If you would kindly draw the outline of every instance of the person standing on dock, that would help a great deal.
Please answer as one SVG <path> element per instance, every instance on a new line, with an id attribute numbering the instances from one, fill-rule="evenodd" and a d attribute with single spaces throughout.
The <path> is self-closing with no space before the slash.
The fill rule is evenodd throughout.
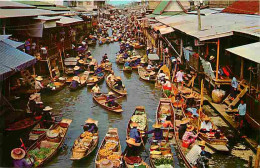
<path id="1" fill-rule="evenodd" d="M 238 128 L 241 134 L 244 135 L 245 118 L 246 110 L 246 103 L 245 105 L 244 100 L 241 100 L 241 101 L 238 107 L 238 115 L 237 113 L 238 119 Z M 244 138 L 245 138 L 245 136 L 241 136 Z"/>
<path id="2" fill-rule="evenodd" d="M 231 91 L 230 92 L 231 100 L 234 100 L 236 98 L 236 94 L 238 87 L 238 83 L 236 78 L 234 76 L 231 82 Z"/>

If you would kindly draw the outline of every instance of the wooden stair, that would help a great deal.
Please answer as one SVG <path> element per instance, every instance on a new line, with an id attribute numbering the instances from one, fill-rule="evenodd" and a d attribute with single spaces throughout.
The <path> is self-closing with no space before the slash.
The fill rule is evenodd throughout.
<path id="1" fill-rule="evenodd" d="M 234 106 L 232 107 L 234 107 L 247 92 L 248 91 L 248 87 L 249 86 L 245 85 L 244 84 L 245 81 L 243 80 L 239 83 L 238 88 L 239 92 L 240 91 L 239 95 L 238 93 L 236 97 L 232 102 L 230 94 L 225 98 L 223 102 L 228 105 L 228 107 Z M 243 89 L 240 87 L 244 87 Z"/>
<path id="2" fill-rule="evenodd" d="M 28 70 L 22 70 L 21 73 L 22 78 L 34 89 L 35 85 L 35 79 L 33 78 Z"/>

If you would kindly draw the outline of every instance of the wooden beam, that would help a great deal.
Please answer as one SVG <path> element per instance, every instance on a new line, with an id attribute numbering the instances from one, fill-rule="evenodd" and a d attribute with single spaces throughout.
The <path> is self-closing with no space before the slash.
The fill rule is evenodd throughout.
<path id="1" fill-rule="evenodd" d="M 241 56 L 241 63 L 240 74 L 240 78 L 242 81 L 244 74 L 244 60 Z"/>
<path id="2" fill-rule="evenodd" d="M 220 42 L 218 38 L 217 47 L 217 56 L 216 69 L 216 80 L 218 80 L 218 76 L 219 66 L 219 54 Z"/>

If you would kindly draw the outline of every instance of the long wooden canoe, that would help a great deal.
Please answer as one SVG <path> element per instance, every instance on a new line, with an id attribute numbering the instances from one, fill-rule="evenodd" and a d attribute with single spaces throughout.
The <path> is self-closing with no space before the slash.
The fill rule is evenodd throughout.
<path id="1" fill-rule="evenodd" d="M 62 90 L 65 86 L 65 82 L 51 82 L 53 83 L 49 83 L 46 88 L 48 91 L 52 93 L 56 93 Z M 53 85 L 53 87 L 49 86 L 52 85 Z"/>
<path id="2" fill-rule="evenodd" d="M 119 94 L 123 96 L 127 95 L 127 91 L 124 87 L 124 89 L 121 89 L 119 90 L 114 87 L 114 82 L 113 82 L 106 77 L 106 83 L 110 89 Z"/>
<path id="3" fill-rule="evenodd" d="M 41 121 L 41 116 L 38 116 L 34 118 L 26 118 L 13 123 L 8 125 L 5 129 L 7 131 L 20 131 L 26 129 L 31 128 Z"/>
<path id="4" fill-rule="evenodd" d="M 99 132 L 92 134 L 91 132 L 92 137 L 90 138 L 92 138 L 90 142 L 86 142 L 87 144 L 87 146 L 85 146 L 84 138 L 81 138 L 82 134 L 86 133 L 84 131 L 74 142 L 74 144 L 72 148 L 72 154 L 70 159 L 73 160 L 80 160 L 87 157 L 89 154 L 93 152 L 98 145 L 99 137 Z M 95 121 L 96 126 L 98 126 L 98 121 Z M 84 146 L 84 148 L 81 148 L 81 146 Z"/>
<path id="5" fill-rule="evenodd" d="M 118 113 L 122 113 L 123 111 L 121 105 L 117 103 L 117 106 L 115 107 L 109 107 L 106 102 L 107 96 L 103 94 L 99 95 L 94 95 L 93 93 L 93 99 L 102 107 L 107 110 Z"/>
<path id="6" fill-rule="evenodd" d="M 141 141 L 143 141 L 143 138 L 147 135 L 143 134 L 148 131 L 148 128 L 147 115 L 145 111 L 145 107 L 143 106 L 137 106 L 128 123 L 127 129 L 126 132 L 126 137 L 127 141 L 130 137 L 129 138 L 131 127 L 132 129 L 131 124 L 133 122 L 135 122 L 139 124 L 139 126 L 137 128 L 140 133 L 141 137 Z M 136 145 L 133 145 L 139 147 L 144 142 L 139 142 L 141 143 L 136 143 Z M 139 121 L 134 121 L 137 120 Z"/>
<path id="7" fill-rule="evenodd" d="M 156 80 L 156 79 L 155 75 L 154 77 L 150 75 L 151 74 L 147 71 L 146 70 L 146 69 L 140 66 L 138 68 L 138 73 L 140 78 L 146 81 L 153 82 L 157 81 Z"/>
<path id="8" fill-rule="evenodd" d="M 98 83 L 102 82 L 104 79 L 105 75 L 102 71 L 103 75 L 101 76 L 90 76 L 87 81 L 87 86 L 93 86 Z"/>
<path id="9" fill-rule="evenodd" d="M 89 77 L 89 72 L 86 74 L 82 74 L 80 77 L 80 84 L 79 82 L 78 87 L 74 88 L 70 86 L 72 85 L 69 86 L 70 90 L 70 91 L 74 91 L 79 89 L 87 85 L 87 81 Z"/>
<path id="10" fill-rule="evenodd" d="M 131 73 L 133 69 L 131 69 L 133 68 L 129 66 L 127 67 L 124 66 L 123 69 L 124 72 Z"/>
<path id="11" fill-rule="evenodd" d="M 155 168 L 155 161 L 158 159 L 165 158 L 163 157 L 169 158 L 170 155 L 171 157 L 172 162 L 168 164 L 174 165 L 173 160 L 174 162 L 173 156 L 172 149 L 171 151 L 171 146 L 168 141 L 170 139 L 173 137 L 173 128 L 170 127 L 166 128 L 162 127 L 161 129 L 163 130 L 163 139 L 159 145 L 159 142 L 158 142 L 154 144 L 154 142 L 150 147 L 150 164 L 152 168 Z M 171 101 L 171 99 L 163 98 L 161 98 L 159 104 L 157 108 L 156 117 L 156 122 L 160 124 L 163 124 L 165 120 L 166 116 L 171 116 L 171 121 L 173 122 L 175 119 L 173 108 Z M 152 148 L 155 146 L 159 147 L 155 149 Z M 160 153 L 155 154 L 152 152 L 156 152 L 155 151 Z M 164 145 L 161 144 L 164 143 Z"/>
<path id="12" fill-rule="evenodd" d="M 155 82 L 155 87 L 160 88 L 161 86 L 161 84 L 158 80 L 158 74 L 159 76 L 161 69 L 166 75 L 167 77 L 168 75 L 170 81 L 170 72 L 169 68 L 165 65 L 163 65 L 159 70 L 157 75 L 156 84 Z"/>
<path id="13" fill-rule="evenodd" d="M 59 123 L 55 125 L 55 126 L 50 129 L 53 130 L 57 130 L 54 132 L 59 132 L 59 136 L 54 139 L 47 136 L 48 133 L 43 136 L 39 139 L 31 146 L 27 150 L 29 155 L 34 157 L 34 166 L 37 167 L 41 167 L 50 161 L 57 153 L 62 146 L 64 142 L 69 126 L 72 121 L 73 120 L 68 119 L 64 119 Z"/>
<path id="14" fill-rule="evenodd" d="M 123 166 L 122 163 L 122 155 L 121 157 L 122 151 L 121 146 L 118 134 L 118 129 L 116 128 L 109 128 L 109 129 L 99 148 L 98 152 L 95 159 L 95 168 L 101 168 L 100 165 L 101 158 L 102 159 L 109 159 L 109 156 L 114 155 L 120 156 L 119 157 L 119 159 L 112 162 L 114 163 L 113 168 L 121 168 Z M 101 152 L 106 148 L 106 144 L 110 141 L 112 141 L 117 144 L 115 148 L 110 152 L 110 155 L 104 156 L 101 155 Z"/>

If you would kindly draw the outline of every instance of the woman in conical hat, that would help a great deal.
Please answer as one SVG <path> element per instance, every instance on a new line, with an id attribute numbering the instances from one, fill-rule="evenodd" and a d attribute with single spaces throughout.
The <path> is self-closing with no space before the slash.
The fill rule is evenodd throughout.
<path id="1" fill-rule="evenodd" d="M 154 129 L 147 132 L 144 134 L 152 134 L 153 132 L 154 138 L 152 139 L 159 141 L 163 140 L 163 132 L 161 128 L 163 126 L 157 122 L 155 122 L 157 123 L 153 125 L 153 127 Z"/>
<path id="2" fill-rule="evenodd" d="M 194 128 L 195 127 L 191 125 L 187 125 L 187 127 L 186 131 L 183 136 L 182 139 L 182 141 L 184 141 L 190 145 L 190 144 L 194 143 L 198 135 L 199 134 L 194 134 L 193 132 Z"/>
<path id="3" fill-rule="evenodd" d="M 32 167 L 33 163 L 28 163 L 25 158 L 26 153 L 25 150 L 24 150 L 21 148 L 16 148 L 11 151 L 11 156 L 13 159 L 13 165 L 15 168 L 26 167 Z"/>

